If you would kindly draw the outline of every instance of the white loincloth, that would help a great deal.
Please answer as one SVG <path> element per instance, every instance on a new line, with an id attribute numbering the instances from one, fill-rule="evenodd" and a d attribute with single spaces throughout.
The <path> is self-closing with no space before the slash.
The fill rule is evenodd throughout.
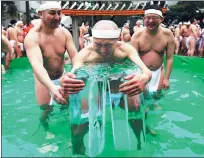
<path id="1" fill-rule="evenodd" d="M 156 92 L 158 89 L 159 84 L 161 75 L 161 73 L 162 65 L 160 68 L 154 71 L 150 71 L 152 72 L 152 78 L 148 84 L 147 83 L 147 87 L 146 85 L 148 91 L 151 92 Z"/>
<path id="2" fill-rule="evenodd" d="M 15 40 L 11 40 L 9 41 L 12 47 L 14 47 L 16 42 Z"/>
<path id="3" fill-rule="evenodd" d="M 58 103 L 56 102 L 50 92 L 51 97 L 49 105 L 54 105 Z M 60 86 L 60 80 L 61 76 L 59 79 L 52 80 L 52 83 L 56 85 Z M 64 73 L 61 75 L 64 75 L 66 73 L 64 69 Z"/>

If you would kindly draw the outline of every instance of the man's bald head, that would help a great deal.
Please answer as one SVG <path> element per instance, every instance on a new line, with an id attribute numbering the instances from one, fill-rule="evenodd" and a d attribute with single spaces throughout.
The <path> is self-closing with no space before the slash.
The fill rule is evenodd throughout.
<path id="1" fill-rule="evenodd" d="M 119 37 L 120 33 L 121 30 L 118 27 L 113 21 L 107 20 L 100 20 L 102 21 L 98 21 L 94 26 L 92 30 L 92 37 L 94 38 L 109 39 L 117 39 Z"/>
<path id="2" fill-rule="evenodd" d="M 94 26 L 93 29 L 98 30 L 118 30 L 118 26 L 112 21 L 108 20 L 102 20 L 98 21 Z"/>

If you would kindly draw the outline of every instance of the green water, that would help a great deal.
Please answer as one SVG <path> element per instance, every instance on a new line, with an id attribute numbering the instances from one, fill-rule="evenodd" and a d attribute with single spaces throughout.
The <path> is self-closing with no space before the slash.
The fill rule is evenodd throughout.
<path id="1" fill-rule="evenodd" d="M 191 157 L 195 156 L 199 157 L 204 156 L 204 126 L 203 122 L 204 106 L 204 60 L 197 58 L 191 58 L 175 56 L 173 69 L 170 81 L 171 87 L 168 91 L 164 91 L 164 98 L 159 100 L 159 104 L 163 109 L 151 112 L 150 113 L 147 122 L 158 134 L 154 137 L 148 134 L 145 146 L 144 143 L 141 151 L 134 150 L 128 151 L 116 151 L 113 146 L 112 129 L 110 119 L 107 119 L 106 125 L 107 129 L 106 136 L 106 142 L 104 150 L 100 156 L 139 156 L 151 156 L 155 157 L 160 156 L 186 156 Z M 66 111 L 62 114 L 56 109 L 55 113 L 50 119 L 50 130 L 56 137 L 52 139 L 45 139 L 46 135 L 42 127 L 40 127 L 36 134 L 35 132 L 39 126 L 39 117 L 41 112 L 36 104 L 34 90 L 34 83 L 32 71 L 26 58 L 23 58 L 12 61 L 12 70 L 3 76 L 2 85 L 2 156 L 21 156 L 19 157 L 27 156 L 31 157 L 35 156 L 44 157 L 60 157 L 71 156 L 70 139 L 70 124 L 68 120 L 68 112 Z M 29 138 L 34 132 L 35 134 L 30 138 Z M 121 132 L 121 138 L 123 135 Z"/>

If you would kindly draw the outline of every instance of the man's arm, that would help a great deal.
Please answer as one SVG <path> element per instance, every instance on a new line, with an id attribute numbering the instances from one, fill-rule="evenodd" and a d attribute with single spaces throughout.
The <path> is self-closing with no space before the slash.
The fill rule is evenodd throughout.
<path id="1" fill-rule="evenodd" d="M 83 34 L 84 36 L 82 27 L 79 28 L 80 33 L 79 37 L 82 38 L 83 38 Z"/>
<path id="2" fill-rule="evenodd" d="M 124 32 L 124 28 L 123 28 L 120 35 L 121 39 L 122 42 L 123 40 Z"/>
<path id="3" fill-rule="evenodd" d="M 26 50 L 27 56 L 33 69 L 34 73 L 37 78 L 48 90 L 52 91 L 54 85 L 51 81 L 47 72 L 43 65 L 43 59 L 41 50 L 38 43 L 37 42 L 37 35 L 33 32 L 29 34 L 28 34 L 25 39 L 24 44 Z"/>
<path id="4" fill-rule="evenodd" d="M 5 37 L 2 33 L 2 43 L 1 41 L 2 45 L 2 50 L 5 54 L 6 52 L 5 63 L 6 68 L 9 68 L 10 66 L 10 62 L 12 58 L 12 55 L 13 49 L 9 41 L 6 36 Z"/>
<path id="5" fill-rule="evenodd" d="M 175 47 L 175 43 L 173 35 L 171 32 L 168 32 L 168 41 L 167 45 L 166 58 L 166 71 L 164 79 L 169 80 L 172 69 L 173 60 L 173 56 Z"/>
<path id="6" fill-rule="evenodd" d="M 133 62 L 140 67 L 143 73 L 143 74 L 147 75 L 147 77 L 149 78 L 148 82 L 151 78 L 151 74 L 152 76 L 151 72 L 143 62 L 139 56 L 137 51 L 133 46 L 129 45 L 128 45 L 126 49 L 127 53 L 127 57 Z M 137 43 L 136 44 L 137 46 Z"/>
<path id="7" fill-rule="evenodd" d="M 130 44 L 135 48 L 138 53 L 139 49 L 139 40 L 140 32 L 136 32 L 132 35 L 131 39 Z"/>
<path id="8" fill-rule="evenodd" d="M 136 26 L 134 26 L 133 28 L 134 34 L 136 31 Z"/>
<path id="9" fill-rule="evenodd" d="M 180 33 L 178 27 L 175 29 L 175 37 L 178 38 L 180 37 Z"/>
<path id="10" fill-rule="evenodd" d="M 17 43 L 17 45 L 19 45 L 18 36 L 18 29 L 17 28 L 13 28 L 13 31 L 12 29 L 14 36 L 14 38 Z"/>
<path id="11" fill-rule="evenodd" d="M 83 48 L 83 49 L 79 51 L 80 52 L 76 54 L 73 59 L 73 63 L 72 67 L 73 66 L 71 71 L 73 74 L 75 70 L 83 66 L 86 61 L 86 57 L 88 56 L 89 52 L 87 49 L 88 48 Z"/>
<path id="12" fill-rule="evenodd" d="M 4 30 L 2 30 L 2 35 L 6 36 L 7 40 L 8 38 L 8 32 Z"/>
<path id="13" fill-rule="evenodd" d="M 191 25 L 191 29 L 193 33 L 193 34 L 196 38 L 196 40 L 200 38 L 200 32 L 199 34 L 198 29 L 195 25 Z"/>
<path id="14" fill-rule="evenodd" d="M 128 55 L 131 60 L 141 68 L 143 72 L 148 74 L 150 77 L 151 79 L 151 71 L 148 69 L 139 56 L 138 52 L 139 50 L 139 43 L 141 31 L 138 30 L 136 33 L 135 32 L 131 38 L 131 42 L 130 40 L 132 46 L 134 47 L 134 50 L 131 46 L 129 49 L 130 49 Z"/>
<path id="15" fill-rule="evenodd" d="M 73 58 L 72 67 L 73 65 L 71 72 L 70 72 L 65 75 L 64 74 L 60 80 L 60 84 L 63 88 L 65 92 L 65 93 L 72 94 L 76 93 L 81 90 L 82 90 L 85 85 L 83 81 L 84 80 L 79 80 L 75 78 L 77 77 L 73 74 L 75 70 L 81 67 L 85 62 L 86 58 L 88 55 L 89 51 L 87 51 L 87 48 L 83 48 L 80 52 L 76 54 Z"/>
<path id="16" fill-rule="evenodd" d="M 67 29 L 63 28 L 64 34 L 65 32 L 66 40 L 66 48 L 70 58 L 73 63 L 73 59 L 76 54 L 77 54 L 77 50 L 73 41 L 72 35 L 70 33 Z"/>
<path id="17" fill-rule="evenodd" d="M 10 54 L 12 52 L 12 48 L 9 41 L 6 36 L 2 34 L 2 51 L 5 53 L 9 52 Z"/>
<path id="18" fill-rule="evenodd" d="M 120 85 L 120 92 L 122 92 L 129 95 L 129 96 L 133 96 L 138 94 L 142 92 L 144 89 L 146 84 L 150 81 L 152 74 L 151 72 L 142 61 L 140 58 L 136 49 L 130 45 L 127 45 L 125 48 L 127 55 L 127 57 L 142 69 L 143 73 L 144 74 L 137 74 L 139 75 L 130 74 L 123 79 L 128 80 L 130 80 Z"/>

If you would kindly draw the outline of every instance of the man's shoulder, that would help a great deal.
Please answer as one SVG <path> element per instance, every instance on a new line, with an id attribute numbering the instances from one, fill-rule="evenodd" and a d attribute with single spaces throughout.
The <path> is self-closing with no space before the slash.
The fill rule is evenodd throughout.
<path id="1" fill-rule="evenodd" d="M 145 34 L 145 27 L 141 28 L 137 28 L 137 31 L 131 36 L 134 38 L 138 38 L 144 34 Z"/>
<path id="2" fill-rule="evenodd" d="M 78 54 L 77 52 L 78 55 L 76 56 L 80 56 L 78 57 L 85 59 L 83 60 L 87 60 L 91 57 L 92 58 L 96 56 L 97 55 L 98 55 L 96 51 L 95 51 L 91 45 L 88 46 L 80 50 Z"/>
<path id="3" fill-rule="evenodd" d="M 182 30 L 187 28 L 186 25 L 182 25 L 181 28 Z"/>
<path id="4" fill-rule="evenodd" d="M 193 23 L 192 25 L 191 23 L 190 28 L 194 29 L 198 29 L 197 28 Z"/>
<path id="5" fill-rule="evenodd" d="M 38 41 L 39 37 L 38 39 L 39 35 L 39 33 L 36 29 L 32 28 L 28 33 L 25 38 L 25 43 L 30 42 L 34 42 Z"/>
<path id="6" fill-rule="evenodd" d="M 115 51 L 117 52 L 118 51 L 126 52 L 126 50 L 129 50 L 127 49 L 132 48 L 132 45 L 129 43 L 127 43 L 122 41 L 118 41 L 117 44 Z"/>
<path id="7" fill-rule="evenodd" d="M 69 29 L 68 31 L 67 29 L 63 27 L 60 27 L 56 29 L 57 35 L 59 33 L 60 34 L 67 37 L 68 36 L 70 35 Z"/>
<path id="8" fill-rule="evenodd" d="M 39 34 L 40 32 L 34 27 L 30 29 L 27 35 L 28 36 L 33 36 L 31 35 L 35 36 Z"/>
<path id="9" fill-rule="evenodd" d="M 15 30 L 15 28 L 11 27 L 10 27 L 6 30 L 9 32 L 14 32 Z"/>
<path id="10" fill-rule="evenodd" d="M 166 28 L 163 28 L 162 26 L 162 31 L 165 35 L 169 36 L 167 35 L 172 35 L 172 31 L 170 29 Z"/>

